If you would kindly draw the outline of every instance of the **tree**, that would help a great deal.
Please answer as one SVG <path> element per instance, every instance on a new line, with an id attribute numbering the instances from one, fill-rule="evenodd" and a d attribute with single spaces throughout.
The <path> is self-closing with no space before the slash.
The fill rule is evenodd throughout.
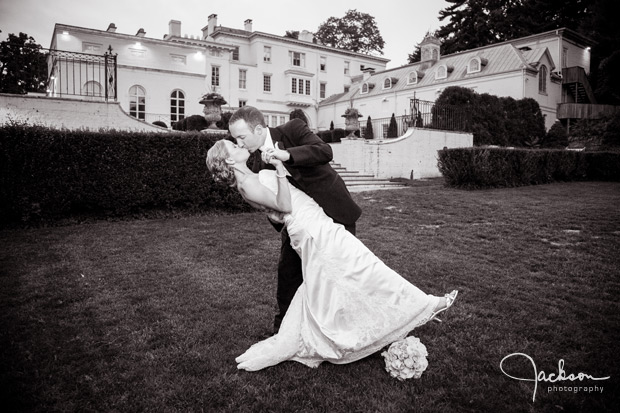
<path id="1" fill-rule="evenodd" d="M 414 49 L 413 53 L 408 55 L 408 62 L 409 64 L 414 63 L 421 61 L 421 49 L 420 44 L 417 44 Z"/>
<path id="2" fill-rule="evenodd" d="M 387 138 L 394 138 L 398 136 L 398 129 L 394 113 L 393 113 L 390 120 L 387 133 Z"/>
<path id="3" fill-rule="evenodd" d="M 334 124 L 332 120 L 330 123 L 330 130 L 334 130 Z"/>
<path id="4" fill-rule="evenodd" d="M 42 53 L 40 45 L 36 43 L 33 38 L 24 33 L 20 33 L 19 35 L 9 34 L 8 39 L 4 41 L 0 42 L 0 92 L 4 93 L 21 94 L 25 94 L 28 92 L 37 92 L 42 93 L 46 91 L 47 71 L 46 54 Z"/>
<path id="5" fill-rule="evenodd" d="M 289 38 L 298 39 L 299 37 L 300 32 L 299 31 L 287 30 L 284 36 L 284 37 Z"/>
<path id="6" fill-rule="evenodd" d="M 585 24 L 590 21 L 592 13 L 592 5 L 607 2 L 611 0 L 526 0 L 516 1 L 494 0 L 445 0 L 452 5 L 440 11 L 440 21 L 448 20 L 436 33 L 437 37 L 443 41 L 442 54 L 448 54 L 496 43 L 564 27 L 572 29 L 583 33 Z"/>
<path id="7" fill-rule="evenodd" d="M 354 9 L 346 12 L 345 16 L 341 18 L 331 17 L 326 21 L 320 25 L 315 35 L 318 42 L 331 47 L 345 49 L 354 52 L 365 53 L 377 52 L 383 56 L 384 41 L 377 27 L 374 17 L 368 14 L 359 12 Z"/>
<path id="8" fill-rule="evenodd" d="M 367 139 L 374 139 L 374 133 L 371 118 L 369 115 L 368 117 L 364 134 L 364 138 Z"/>

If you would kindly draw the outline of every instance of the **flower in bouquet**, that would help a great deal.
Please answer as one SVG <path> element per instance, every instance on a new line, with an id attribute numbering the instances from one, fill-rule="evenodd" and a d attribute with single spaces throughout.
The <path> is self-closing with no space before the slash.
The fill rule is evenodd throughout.
<path id="1" fill-rule="evenodd" d="M 388 373 L 399 380 L 403 380 L 411 378 L 420 378 L 422 374 L 426 369 L 428 365 L 426 357 L 428 354 L 425 345 L 421 343 L 417 337 L 411 336 L 391 344 L 388 349 L 380 354 L 384 357 L 386 365 L 385 368 Z"/>

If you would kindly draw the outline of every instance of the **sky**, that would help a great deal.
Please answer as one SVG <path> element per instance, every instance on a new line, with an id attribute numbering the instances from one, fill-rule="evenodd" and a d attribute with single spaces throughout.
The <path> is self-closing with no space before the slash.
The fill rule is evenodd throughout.
<path id="1" fill-rule="evenodd" d="M 146 31 L 146 37 L 161 39 L 168 33 L 169 20 L 178 20 L 182 22 L 181 33 L 196 36 L 201 35 L 201 29 L 207 25 L 208 15 L 218 14 L 218 25 L 243 29 L 245 19 L 253 19 L 253 30 L 283 36 L 287 30 L 307 30 L 313 32 L 330 17 L 343 17 L 347 10 L 353 9 L 372 15 L 385 42 L 383 58 L 391 59 L 386 68 L 398 67 L 407 63 L 407 58 L 428 31 L 434 31 L 447 22 L 439 22 L 439 11 L 447 7 L 448 3 L 443 0 L 362 0 L 351 1 L 325 0 L 267 0 L 263 1 L 249 0 L 79 0 L 0 0 L 0 41 L 6 40 L 9 34 L 26 33 L 44 48 L 49 48 L 54 25 L 58 23 L 94 29 L 106 30 L 111 22 L 116 24 L 118 33 L 135 35 L 141 27 Z"/>

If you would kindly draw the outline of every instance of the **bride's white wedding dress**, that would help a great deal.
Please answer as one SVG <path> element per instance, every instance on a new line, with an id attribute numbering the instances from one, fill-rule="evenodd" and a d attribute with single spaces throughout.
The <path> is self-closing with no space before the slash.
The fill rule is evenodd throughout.
<path id="1" fill-rule="evenodd" d="M 339 364 L 349 363 L 363 358 L 404 337 L 412 330 L 428 321 L 439 301 L 439 297 L 426 294 L 388 267 L 359 240 L 326 215 L 318 204 L 304 193 L 291 185 L 292 213 L 282 215 L 290 237 L 292 245 L 301 257 L 304 282 L 298 289 L 282 322 L 279 333 L 250 347 L 246 352 L 237 358 L 238 368 L 253 371 L 274 365 L 287 360 L 293 360 L 314 368 L 324 361 Z M 277 192 L 277 179 L 273 170 L 262 170 L 259 174 L 259 181 L 275 193 Z"/>

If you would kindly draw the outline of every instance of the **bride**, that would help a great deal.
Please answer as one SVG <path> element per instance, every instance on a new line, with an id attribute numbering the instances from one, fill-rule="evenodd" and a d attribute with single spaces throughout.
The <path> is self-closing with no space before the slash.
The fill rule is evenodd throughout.
<path id="1" fill-rule="evenodd" d="M 437 320 L 436 315 L 450 307 L 457 295 L 457 290 L 442 297 L 428 295 L 389 268 L 358 239 L 328 217 L 314 200 L 287 182 L 287 170 L 279 159 L 266 157 L 276 170 L 261 170 L 257 175 L 246 166 L 249 151 L 227 140 L 220 140 L 208 151 L 206 164 L 214 179 L 235 187 L 249 204 L 266 212 L 271 219 L 285 224 L 289 233 L 292 246 L 301 258 L 304 281 L 297 291 L 276 335 L 255 344 L 237 358 L 238 368 L 253 371 L 275 365 L 283 361 L 293 360 L 315 368 L 325 360 L 339 365 L 359 360 L 406 336 L 409 332 L 433 319 Z"/>

